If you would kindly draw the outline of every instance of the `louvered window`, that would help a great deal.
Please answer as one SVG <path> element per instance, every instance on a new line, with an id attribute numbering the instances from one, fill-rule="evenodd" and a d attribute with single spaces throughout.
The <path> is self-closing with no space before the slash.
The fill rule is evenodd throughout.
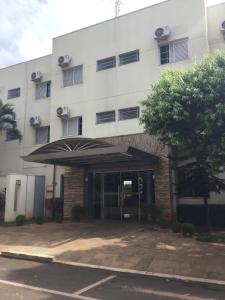
<path id="1" fill-rule="evenodd" d="M 128 64 L 131 63 L 138 61 L 139 61 L 139 50 L 134 50 L 136 51 L 133 51 L 122 54 L 119 55 L 119 64 L 122 65 Z"/>
<path id="2" fill-rule="evenodd" d="M 20 97 L 20 88 L 16 88 L 14 89 L 8 90 L 8 99 L 19 97 Z"/>
<path id="3" fill-rule="evenodd" d="M 82 66 L 77 66 L 63 71 L 63 83 L 64 87 L 80 84 L 83 82 L 83 66 L 81 65 Z"/>
<path id="4" fill-rule="evenodd" d="M 183 60 L 188 59 L 188 39 L 182 39 L 184 40 L 175 41 L 165 45 L 160 46 L 160 60 L 161 64 L 164 64 L 178 62 Z"/>
<path id="5" fill-rule="evenodd" d="M 139 117 L 139 107 L 131 107 L 133 108 L 128 108 L 119 110 L 119 120 L 125 120 L 137 118 Z"/>
<path id="6" fill-rule="evenodd" d="M 106 112 L 98 113 L 96 115 L 96 123 L 98 124 L 111 122 L 115 121 L 115 111 L 110 111 Z"/>
<path id="7" fill-rule="evenodd" d="M 116 67 L 116 57 L 114 57 L 116 56 L 100 60 L 97 61 L 97 71 L 105 70 L 108 69 Z"/>

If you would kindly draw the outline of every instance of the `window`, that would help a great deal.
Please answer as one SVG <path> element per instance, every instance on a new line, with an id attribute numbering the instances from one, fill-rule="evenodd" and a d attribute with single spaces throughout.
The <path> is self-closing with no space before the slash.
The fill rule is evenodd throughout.
<path id="1" fill-rule="evenodd" d="M 109 111 L 107 112 L 97 113 L 96 116 L 96 123 L 99 124 L 104 123 L 111 122 L 115 121 L 115 111 Z"/>
<path id="2" fill-rule="evenodd" d="M 119 120 L 126 120 L 130 119 L 139 118 L 139 107 L 131 107 L 133 108 L 128 108 L 119 110 Z"/>
<path id="3" fill-rule="evenodd" d="M 17 140 L 18 138 L 15 132 L 9 128 L 9 129 L 6 130 L 6 141 L 8 141 Z"/>
<path id="4" fill-rule="evenodd" d="M 178 193 L 179 197 L 200 197 L 209 196 L 209 191 L 207 187 L 206 188 L 204 178 L 204 173 L 199 169 L 188 170 L 185 168 L 180 168 L 177 173 L 178 183 Z"/>
<path id="5" fill-rule="evenodd" d="M 51 81 L 46 82 L 40 83 L 36 85 L 36 99 L 42 99 L 48 97 L 50 97 L 51 93 Z"/>
<path id="6" fill-rule="evenodd" d="M 184 60 L 188 58 L 188 39 L 185 39 L 181 40 L 169 43 L 170 44 L 162 45 L 160 47 L 160 63 L 163 64 L 178 62 Z"/>
<path id="7" fill-rule="evenodd" d="M 71 118 L 62 120 L 63 137 L 64 136 L 75 136 L 82 135 L 82 117 L 74 117 L 76 118 Z"/>
<path id="8" fill-rule="evenodd" d="M 115 67 L 116 67 L 116 57 L 114 57 L 116 56 L 100 60 L 97 61 L 97 71 L 99 71 L 109 69 Z"/>
<path id="9" fill-rule="evenodd" d="M 138 61 L 139 61 L 139 50 L 134 50 L 136 51 L 133 51 L 122 54 L 119 55 L 119 64 L 122 65 L 128 64 L 131 63 Z"/>
<path id="10" fill-rule="evenodd" d="M 50 127 L 48 126 L 44 126 L 46 127 L 37 127 L 35 130 L 35 143 L 38 144 L 45 144 L 49 142 L 50 132 Z"/>
<path id="11" fill-rule="evenodd" d="M 19 97 L 20 97 L 20 88 L 16 88 L 14 89 L 8 90 L 8 99 Z"/>
<path id="12" fill-rule="evenodd" d="M 63 83 L 64 87 L 80 84 L 82 83 L 83 79 L 83 66 L 81 65 L 82 66 L 78 66 L 65 70 L 63 70 Z"/>

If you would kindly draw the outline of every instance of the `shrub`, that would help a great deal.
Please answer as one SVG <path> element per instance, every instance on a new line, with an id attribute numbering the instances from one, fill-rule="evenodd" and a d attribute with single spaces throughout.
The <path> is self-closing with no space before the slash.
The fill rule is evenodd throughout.
<path id="1" fill-rule="evenodd" d="M 169 221 L 165 219 L 161 219 L 160 218 L 159 223 L 160 228 L 166 229 L 170 227 L 170 221 Z"/>
<path id="2" fill-rule="evenodd" d="M 63 214 L 61 213 L 56 213 L 55 218 L 56 223 L 62 223 L 63 221 Z"/>
<path id="3" fill-rule="evenodd" d="M 18 215 L 16 218 L 16 224 L 17 226 L 21 226 L 25 224 L 26 219 L 24 215 Z"/>
<path id="4" fill-rule="evenodd" d="M 36 224 L 40 225 L 44 223 L 45 222 L 45 218 L 43 216 L 39 216 L 35 218 L 35 220 Z"/>
<path id="5" fill-rule="evenodd" d="M 188 235 L 192 237 L 195 231 L 195 227 L 194 224 L 190 223 L 183 223 L 181 229 L 182 227 L 182 232 L 185 237 Z"/>
<path id="6" fill-rule="evenodd" d="M 157 223 L 161 216 L 163 211 L 163 208 L 160 206 L 155 205 L 157 204 L 149 204 L 147 208 L 148 214 L 150 217 L 151 221 L 153 224 Z"/>
<path id="7" fill-rule="evenodd" d="M 74 220 L 79 221 L 82 219 L 80 218 L 84 216 L 84 207 L 80 205 L 76 205 L 72 207 L 72 216 Z"/>
<path id="8" fill-rule="evenodd" d="M 174 222 L 171 227 L 173 232 L 176 233 L 180 233 L 181 232 L 182 224 L 179 222 Z"/>

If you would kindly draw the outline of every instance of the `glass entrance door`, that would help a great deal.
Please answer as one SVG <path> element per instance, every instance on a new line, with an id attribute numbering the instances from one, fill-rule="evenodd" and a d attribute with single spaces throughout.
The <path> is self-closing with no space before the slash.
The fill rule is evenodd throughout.
<path id="1" fill-rule="evenodd" d="M 88 182 L 88 207 L 89 215 L 95 218 L 106 219 L 129 220 L 140 220 L 144 218 L 145 207 L 149 204 L 154 202 L 154 183 L 152 171 L 145 170 L 147 171 L 133 171 L 123 172 L 101 173 L 97 173 L 94 175 L 89 175 Z"/>

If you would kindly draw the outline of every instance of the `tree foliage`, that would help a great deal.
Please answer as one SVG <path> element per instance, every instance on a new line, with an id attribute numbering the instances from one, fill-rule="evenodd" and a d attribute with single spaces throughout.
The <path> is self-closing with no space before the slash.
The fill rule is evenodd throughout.
<path id="1" fill-rule="evenodd" d="M 4 104 L 3 103 L 1 99 L 0 101 L 0 130 L 9 130 L 14 133 L 16 137 L 20 140 L 22 139 L 22 136 L 20 132 L 17 127 L 16 116 L 12 105 L 8 103 Z"/>
<path id="2" fill-rule="evenodd" d="M 162 142 L 170 147 L 178 154 L 175 159 L 187 160 L 185 167 L 189 170 L 189 174 L 193 179 L 196 169 L 198 174 L 196 179 L 201 186 L 206 186 L 211 190 L 218 192 L 222 189 L 225 189 L 225 182 L 220 178 L 219 174 L 224 171 L 225 163 L 225 51 L 219 51 L 214 54 L 208 55 L 199 63 L 190 68 L 181 70 L 169 70 L 164 72 L 153 86 L 151 91 L 146 100 L 143 101 L 143 108 L 141 121 L 147 133 L 156 135 L 160 138 Z"/>

